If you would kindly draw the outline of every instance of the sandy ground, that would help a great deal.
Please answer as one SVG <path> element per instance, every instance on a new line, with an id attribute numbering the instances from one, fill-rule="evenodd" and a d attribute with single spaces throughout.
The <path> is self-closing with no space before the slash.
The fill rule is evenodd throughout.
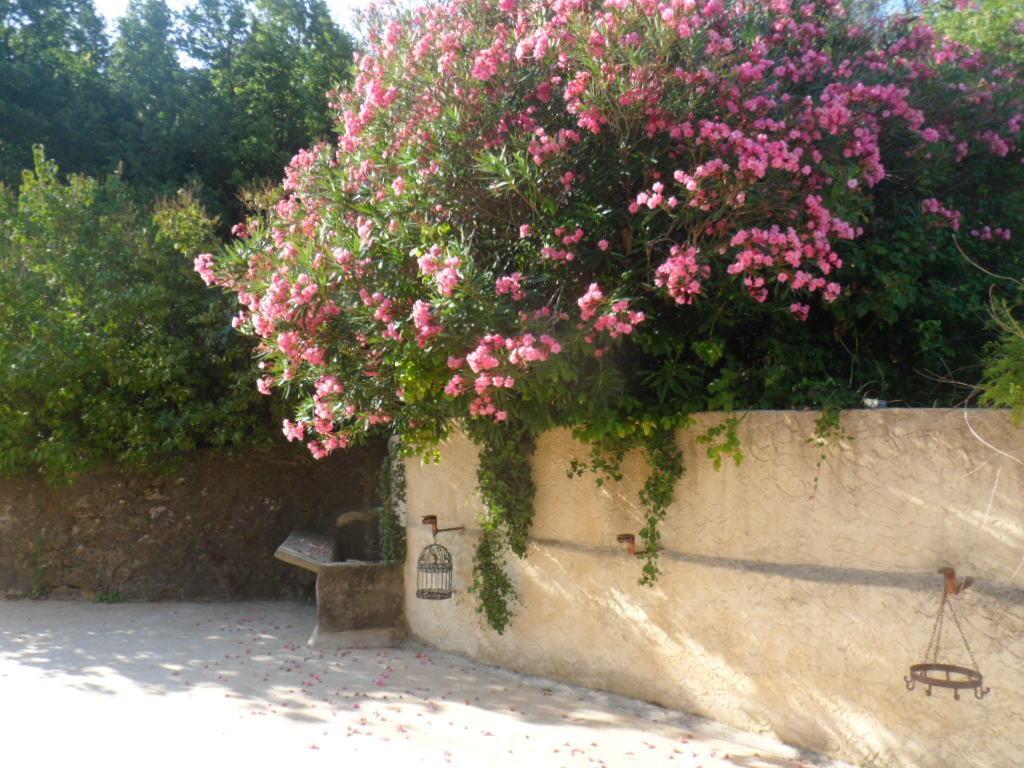
<path id="1" fill-rule="evenodd" d="M 106 605 L 29 601 L 0 603 L 0 765 L 181 766 L 361 765 L 377 768 L 396 766 L 686 766 L 762 768 L 815 765 L 841 766 L 769 740 L 632 700 L 506 672 L 414 644 L 396 650 L 320 652 L 304 645 L 315 620 L 312 607 L 293 603 L 147 604 Z"/>

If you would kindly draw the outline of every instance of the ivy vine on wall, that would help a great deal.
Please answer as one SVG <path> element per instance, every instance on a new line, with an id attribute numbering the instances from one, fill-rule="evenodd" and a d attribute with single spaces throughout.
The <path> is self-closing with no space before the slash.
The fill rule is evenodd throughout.
<path id="1" fill-rule="evenodd" d="M 381 559 L 386 562 L 403 562 L 406 555 L 406 541 L 405 528 L 400 512 L 404 507 L 406 499 L 406 476 L 400 441 L 393 439 L 389 442 L 387 451 L 378 475 L 377 492 L 381 502 L 378 513 L 381 548 Z"/>

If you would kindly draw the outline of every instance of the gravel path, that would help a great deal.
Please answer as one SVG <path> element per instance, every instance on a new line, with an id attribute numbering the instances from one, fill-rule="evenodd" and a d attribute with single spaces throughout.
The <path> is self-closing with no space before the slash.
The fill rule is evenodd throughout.
<path id="1" fill-rule="evenodd" d="M 624 698 L 514 674 L 413 644 L 395 650 L 322 652 L 304 645 L 315 619 L 312 607 L 286 602 L 207 604 L 95 604 L 0 601 L 0 765 L 22 765 L 185 766 L 353 765 L 355 761 L 373 768 L 408 766 L 685 766 L 763 768 L 816 765 L 840 766 L 767 739 Z"/>

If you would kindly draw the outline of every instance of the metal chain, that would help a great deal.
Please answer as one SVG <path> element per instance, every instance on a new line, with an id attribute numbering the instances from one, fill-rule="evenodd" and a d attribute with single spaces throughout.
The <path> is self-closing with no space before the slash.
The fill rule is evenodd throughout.
<path id="1" fill-rule="evenodd" d="M 927 662 L 936 662 L 941 641 L 941 636 L 944 620 L 944 612 L 947 601 L 947 595 L 943 592 L 939 608 L 926 651 L 924 661 Z"/>
<path id="2" fill-rule="evenodd" d="M 950 600 L 949 605 L 950 611 L 973 666 L 971 667 L 976 671 L 980 671 L 973 652 L 969 644 L 959 619 L 952 602 Z"/>

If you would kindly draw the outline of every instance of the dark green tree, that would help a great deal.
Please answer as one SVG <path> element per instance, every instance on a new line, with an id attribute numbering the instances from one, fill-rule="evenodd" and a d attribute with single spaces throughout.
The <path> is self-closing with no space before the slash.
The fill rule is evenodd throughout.
<path id="1" fill-rule="evenodd" d="M 176 19 L 163 0 L 132 0 L 118 25 L 119 33 L 111 55 L 109 78 L 112 88 L 131 108 L 130 118 L 121 125 L 121 158 L 125 163 L 125 175 L 128 180 L 144 180 L 150 184 L 179 183 L 193 161 L 188 147 L 197 139 L 193 118 L 196 96 L 190 92 L 188 80 L 178 58 Z"/>
<path id="2" fill-rule="evenodd" d="M 211 91 L 203 109 L 204 135 L 209 135 L 201 165 L 212 170 L 222 195 L 254 180 L 279 179 L 283 167 L 298 149 L 330 134 L 332 122 L 325 94 L 344 80 L 353 51 L 352 40 L 335 25 L 323 0 L 259 0 L 249 6 L 237 0 L 201 0 L 187 13 L 186 54 L 203 65 L 202 72 L 209 80 Z"/>
<path id="3" fill-rule="evenodd" d="M 0 0 L 0 180 L 16 186 L 23 168 L 31 166 L 33 144 L 44 144 L 66 172 L 99 176 L 119 170 L 141 201 L 189 185 L 227 223 L 242 212 L 236 196 L 240 187 L 279 178 L 283 167 L 297 150 L 331 134 L 332 120 L 324 94 L 345 79 L 353 50 L 352 40 L 333 22 L 323 0 L 199 0 L 182 14 L 172 12 L 164 0 L 132 0 L 118 26 L 118 35 L 112 46 L 90 0 Z"/>
<path id="4" fill-rule="evenodd" d="M 15 184 L 23 168 L 32 166 L 32 143 L 44 143 L 52 148 L 54 158 L 71 169 L 92 173 L 108 170 L 120 156 L 118 126 L 123 118 L 122 104 L 112 96 L 104 71 L 109 52 L 103 24 L 90 0 L 0 0 L 0 180 Z"/>
<path id="5" fill-rule="evenodd" d="M 248 36 L 249 29 L 247 0 L 198 0 L 184 12 L 183 46 L 192 58 L 208 69 L 216 71 L 228 71 Z"/>

